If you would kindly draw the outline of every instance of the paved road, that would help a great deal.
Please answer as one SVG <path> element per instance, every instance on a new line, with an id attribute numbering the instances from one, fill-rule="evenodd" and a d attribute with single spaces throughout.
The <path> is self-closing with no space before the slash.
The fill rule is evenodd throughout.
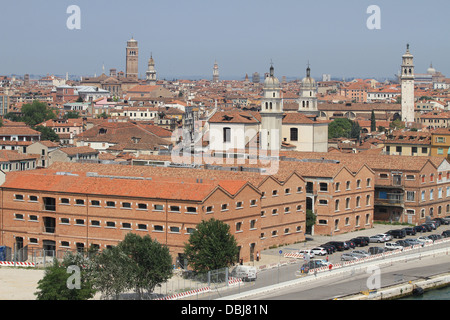
<path id="1" fill-rule="evenodd" d="M 328 278 L 308 283 L 305 283 L 295 287 L 290 287 L 265 294 L 261 294 L 246 298 L 249 300 L 320 300 L 331 299 L 352 293 L 368 290 L 367 282 L 371 274 L 366 272 L 352 273 L 351 272 L 346 274 L 337 276 L 332 279 Z M 381 287 L 393 285 L 446 272 L 450 272 L 450 256 L 439 256 L 441 257 L 430 258 L 402 263 L 398 263 L 391 266 L 382 267 L 380 275 Z"/>

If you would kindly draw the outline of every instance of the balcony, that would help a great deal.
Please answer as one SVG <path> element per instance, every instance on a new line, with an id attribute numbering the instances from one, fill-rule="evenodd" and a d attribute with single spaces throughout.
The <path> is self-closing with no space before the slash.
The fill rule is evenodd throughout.
<path id="1" fill-rule="evenodd" d="M 379 191 L 378 196 L 375 200 L 375 205 L 382 206 L 396 206 L 403 207 L 404 205 L 404 194 L 402 193 L 392 193 L 380 192 Z"/>

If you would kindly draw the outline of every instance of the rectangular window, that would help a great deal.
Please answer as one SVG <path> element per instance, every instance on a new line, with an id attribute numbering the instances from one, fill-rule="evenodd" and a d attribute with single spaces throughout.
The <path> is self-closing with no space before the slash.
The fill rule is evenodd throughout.
<path id="1" fill-rule="evenodd" d="M 123 202 L 122 204 L 122 208 L 130 209 L 131 207 L 131 203 L 127 202 Z"/>
<path id="2" fill-rule="evenodd" d="M 91 206 L 100 206 L 100 201 L 98 200 L 91 200 Z"/>
<path id="3" fill-rule="evenodd" d="M 138 203 L 138 209 L 141 210 L 147 210 L 147 204 L 143 203 Z"/>
<path id="4" fill-rule="evenodd" d="M 169 208 L 171 212 L 180 212 L 180 207 L 178 206 L 170 206 Z"/>
<path id="5" fill-rule="evenodd" d="M 154 211 L 163 211 L 163 205 L 154 205 Z"/>
<path id="6" fill-rule="evenodd" d="M 197 208 L 195 207 L 186 207 L 186 212 L 189 213 L 197 213 Z"/>
<path id="7" fill-rule="evenodd" d="M 107 201 L 106 203 L 106 207 L 112 208 L 115 207 L 115 202 L 113 201 Z"/>

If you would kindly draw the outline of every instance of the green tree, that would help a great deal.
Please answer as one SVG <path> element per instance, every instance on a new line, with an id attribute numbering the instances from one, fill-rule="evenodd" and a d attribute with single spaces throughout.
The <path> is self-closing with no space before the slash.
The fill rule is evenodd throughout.
<path id="1" fill-rule="evenodd" d="M 204 273 L 208 271 L 227 267 L 237 262 L 239 250 L 236 240 L 233 235 L 230 234 L 228 225 L 221 221 L 213 218 L 209 220 L 204 220 L 198 225 L 196 230 L 191 234 L 188 241 L 185 245 L 184 251 L 189 264 L 195 272 Z"/>
<path id="2" fill-rule="evenodd" d="M 35 292 L 37 300 L 86 300 L 91 298 L 94 296 L 95 292 L 90 282 L 86 280 L 86 277 L 83 277 L 83 272 L 80 273 L 80 285 L 78 289 L 76 286 L 69 286 L 72 282 L 70 278 L 72 275 L 68 266 L 73 264 L 60 263 L 56 258 L 53 263 L 50 267 L 46 268 L 44 276 L 41 280 L 38 281 L 37 292 Z M 82 269 L 78 265 L 78 268 Z"/>
<path id="3" fill-rule="evenodd" d="M 167 281 L 172 275 L 173 270 L 172 259 L 167 246 L 162 245 L 155 240 L 152 240 L 148 235 L 141 237 L 133 233 L 128 233 L 123 240 L 117 245 L 119 250 L 130 259 L 124 261 L 129 264 L 124 270 L 127 270 L 126 279 L 129 289 L 133 288 L 137 294 L 139 299 L 142 299 L 144 291 L 152 292 L 156 286 Z"/>
<path id="4" fill-rule="evenodd" d="M 79 112 L 75 111 L 69 111 L 65 113 L 64 118 L 65 119 L 76 119 L 80 117 L 80 116 Z"/>
<path id="5" fill-rule="evenodd" d="M 329 139 L 338 138 L 354 138 L 359 139 L 361 130 L 361 128 L 357 122 L 346 118 L 337 118 L 330 123 L 328 127 L 328 135 Z"/>
<path id="6" fill-rule="evenodd" d="M 371 132 L 375 132 L 376 130 L 376 120 L 374 110 L 372 110 L 371 117 Z"/>
<path id="7" fill-rule="evenodd" d="M 25 122 L 29 126 L 33 127 L 47 120 L 56 118 L 56 115 L 52 109 L 48 107 L 45 103 L 36 100 L 31 104 L 24 104 L 21 109 L 23 117 L 19 120 Z"/>
<path id="8" fill-rule="evenodd" d="M 132 279 L 132 268 L 133 262 L 130 257 L 121 251 L 119 247 L 115 246 L 106 249 L 96 256 L 95 260 L 97 267 L 93 273 L 94 283 L 94 287 L 103 294 L 105 298 L 115 299 L 119 299 L 120 294 L 128 290 L 130 286 L 129 279 Z"/>
<path id="9" fill-rule="evenodd" d="M 399 119 L 395 119 L 397 120 L 392 121 L 389 126 L 391 130 L 397 130 L 405 128 L 405 127 L 404 123 Z"/>
<path id="10" fill-rule="evenodd" d="M 59 142 L 60 140 L 58 134 L 56 134 L 54 130 L 49 127 L 42 126 L 38 126 L 34 128 L 35 130 L 40 132 L 41 134 L 41 138 L 39 138 L 43 141 L 48 140 L 55 142 Z"/>
<path id="11" fill-rule="evenodd" d="M 315 225 L 316 221 L 316 216 L 311 209 L 307 209 L 306 212 L 306 228 L 309 232 L 314 225 Z"/>

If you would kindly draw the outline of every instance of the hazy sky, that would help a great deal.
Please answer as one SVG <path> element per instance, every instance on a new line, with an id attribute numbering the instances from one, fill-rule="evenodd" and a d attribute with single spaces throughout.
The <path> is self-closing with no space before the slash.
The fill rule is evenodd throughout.
<path id="1" fill-rule="evenodd" d="M 401 57 L 409 42 L 415 61 L 416 73 L 425 73 L 431 62 L 436 69 L 450 77 L 450 37 L 449 0 L 322 0 L 318 1 L 290 0 L 128 0 L 124 1 L 106 0 L 16 0 L 1 3 L 2 27 L 0 33 L 0 75 L 13 74 L 47 74 L 100 75 L 103 63 L 107 74 L 110 68 L 125 71 L 125 42 L 133 36 L 139 43 L 139 72 L 143 77 L 152 51 L 159 78 L 185 78 L 196 76 L 211 78 L 214 61 L 218 61 L 221 78 L 241 78 L 256 71 L 262 74 L 268 71 L 272 59 L 275 69 L 275 76 L 304 78 L 308 59 L 313 77 L 320 77 L 324 72 L 334 77 L 392 77 L 400 69 Z M 70 15 L 66 11 L 69 5 L 79 5 L 81 12 L 81 30 L 69 30 L 65 23 Z M 365 22 L 372 15 L 366 12 L 369 5 L 378 5 L 381 10 L 381 30 L 369 30 Z"/>

